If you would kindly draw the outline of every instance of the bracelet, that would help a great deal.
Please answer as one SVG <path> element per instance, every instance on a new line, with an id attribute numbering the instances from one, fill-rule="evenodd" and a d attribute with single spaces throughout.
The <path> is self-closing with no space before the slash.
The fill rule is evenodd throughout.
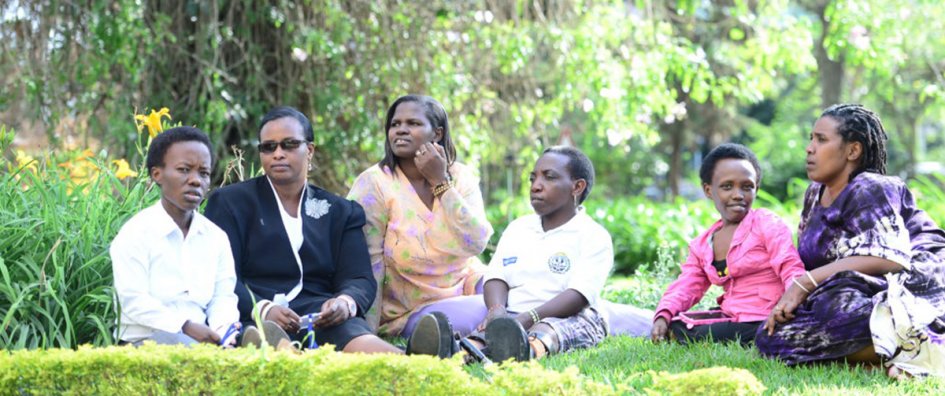
<path id="1" fill-rule="evenodd" d="M 533 322 L 533 324 L 537 324 L 541 319 L 535 309 L 532 309 L 528 311 L 528 312 Z"/>
<path id="2" fill-rule="evenodd" d="M 809 279 L 812 283 L 815 289 L 820 286 L 818 284 L 810 272 L 811 271 L 806 271 L 805 273 Z"/>
<path id="3" fill-rule="evenodd" d="M 437 185 L 433 188 L 433 194 L 438 197 L 452 187 L 452 181 L 448 180 L 448 181 L 441 183 Z"/>
<path id="4" fill-rule="evenodd" d="M 262 300 L 258 302 L 257 303 L 254 308 L 254 314 L 262 315 L 262 311 L 268 306 L 271 305 L 271 301 L 267 300 Z"/>
<path id="5" fill-rule="evenodd" d="M 793 281 L 795 284 L 807 293 L 809 294 L 812 292 L 809 290 L 801 284 L 798 280 L 798 278 L 794 278 Z"/>
<path id="6" fill-rule="evenodd" d="M 276 304 L 272 303 L 270 303 L 263 309 L 261 313 L 260 318 L 261 321 L 265 321 L 270 310 L 276 306 Z"/>

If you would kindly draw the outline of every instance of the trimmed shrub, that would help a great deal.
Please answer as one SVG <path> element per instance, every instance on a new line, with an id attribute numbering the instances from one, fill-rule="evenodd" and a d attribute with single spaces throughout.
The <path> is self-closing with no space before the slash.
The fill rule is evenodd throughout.
<path id="1" fill-rule="evenodd" d="M 671 374 L 661 373 L 655 376 L 653 386 L 645 391 L 649 394 L 656 395 L 682 395 L 689 396 L 712 395 L 761 395 L 767 389 L 750 371 L 738 368 L 720 367 L 712 367 L 679 374 Z"/>
<path id="2" fill-rule="evenodd" d="M 297 394 L 352 395 L 396 394 L 413 395 L 535 395 L 539 394 L 604 395 L 616 393 L 611 387 L 586 379 L 573 367 L 561 372 L 545 369 L 535 363 L 521 364 L 512 363 L 489 367 L 484 380 L 471 375 L 464 370 L 460 356 L 448 361 L 426 356 L 344 354 L 335 352 L 329 347 L 296 354 L 251 348 L 225 350 L 209 345 L 199 345 L 193 348 L 149 344 L 139 348 L 127 347 L 92 348 L 84 345 L 76 351 L 59 349 L 11 351 L 0 355 L 0 394 L 247 394 L 274 395 Z"/>

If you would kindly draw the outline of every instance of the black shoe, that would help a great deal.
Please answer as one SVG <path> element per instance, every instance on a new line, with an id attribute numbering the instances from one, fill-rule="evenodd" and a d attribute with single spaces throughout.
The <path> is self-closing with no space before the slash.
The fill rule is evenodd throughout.
<path id="1" fill-rule="evenodd" d="M 447 317 L 441 312 L 433 312 L 424 316 L 420 319 L 409 340 L 407 350 L 407 355 L 416 354 L 433 355 L 442 358 L 448 358 L 458 351 L 458 347 L 453 337 L 452 327 Z"/>
<path id="2" fill-rule="evenodd" d="M 530 359 L 531 355 L 531 351 L 526 332 L 518 321 L 513 318 L 507 317 L 493 319 L 487 326 L 485 332 L 486 344 L 488 348 L 489 357 L 496 362 L 502 362 L 509 359 L 514 359 L 517 361 L 526 361 Z"/>

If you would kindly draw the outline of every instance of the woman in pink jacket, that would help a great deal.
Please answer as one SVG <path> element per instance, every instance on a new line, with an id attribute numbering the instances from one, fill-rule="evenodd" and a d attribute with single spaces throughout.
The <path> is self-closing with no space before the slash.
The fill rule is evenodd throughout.
<path id="1" fill-rule="evenodd" d="M 756 156 L 746 147 L 736 144 L 722 144 L 711 151 L 704 160 L 700 172 L 705 196 L 713 200 L 722 218 L 690 243 L 690 252 L 680 275 L 665 292 L 656 310 L 651 338 L 657 342 L 671 337 L 683 342 L 711 339 L 715 341 L 727 341 L 738 340 L 744 344 L 750 343 L 758 329 L 786 289 L 799 276 L 804 276 L 805 270 L 794 245 L 791 231 L 781 219 L 768 210 L 751 208 L 762 175 Z M 718 300 L 721 309 L 703 313 L 685 312 L 698 302 L 711 284 L 723 286 L 725 292 Z"/>

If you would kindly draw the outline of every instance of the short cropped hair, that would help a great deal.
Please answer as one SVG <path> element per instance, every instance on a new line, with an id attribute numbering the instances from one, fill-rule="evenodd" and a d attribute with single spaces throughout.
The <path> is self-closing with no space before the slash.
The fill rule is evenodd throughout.
<path id="1" fill-rule="evenodd" d="M 554 146 L 545 149 L 543 154 L 549 153 L 553 153 L 566 156 L 569 160 L 567 165 L 567 169 L 572 179 L 584 179 L 587 186 L 579 198 L 579 204 L 584 202 L 591 192 L 595 179 L 595 172 L 594 167 L 591 161 L 583 152 L 576 148 L 568 146 Z"/>
<path id="2" fill-rule="evenodd" d="M 173 144 L 181 142 L 194 141 L 204 144 L 208 149 L 211 154 L 211 164 L 213 159 L 213 148 L 207 135 L 198 128 L 189 126 L 182 126 L 169 129 L 159 134 L 151 141 L 146 158 L 146 167 L 149 173 L 152 168 L 164 166 L 164 161 L 167 151 Z"/>
<path id="3" fill-rule="evenodd" d="M 724 159 L 729 159 L 748 160 L 756 172 L 756 184 L 760 184 L 762 176 L 762 171 L 758 160 L 755 154 L 748 148 L 740 144 L 732 143 L 723 143 L 710 151 L 703 160 L 699 173 L 702 183 L 711 185 L 715 168 L 718 162 Z"/>

